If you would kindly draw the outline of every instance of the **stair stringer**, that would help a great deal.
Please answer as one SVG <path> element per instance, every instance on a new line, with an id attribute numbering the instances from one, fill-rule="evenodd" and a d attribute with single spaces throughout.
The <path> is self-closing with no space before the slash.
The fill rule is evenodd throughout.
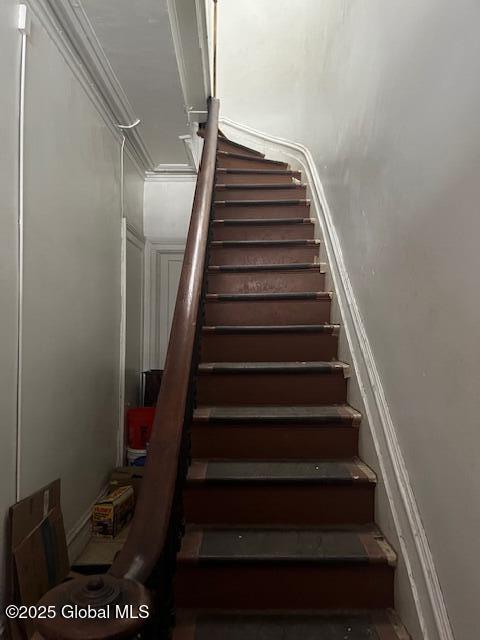
<path id="1" fill-rule="evenodd" d="M 315 237 L 323 239 L 321 261 L 327 263 L 327 289 L 335 292 L 332 308 L 332 322 L 341 323 L 344 330 L 340 332 L 339 358 L 352 363 L 352 375 L 349 387 L 349 403 L 363 413 L 360 446 L 361 457 L 377 474 L 379 479 L 376 501 L 376 521 L 398 552 L 398 564 L 396 574 L 396 608 L 415 640 L 455 640 L 435 565 L 384 390 L 346 266 L 331 210 L 313 156 L 304 145 L 273 136 L 226 118 L 220 118 L 222 129 L 228 137 L 263 153 L 270 158 L 286 162 L 295 170 L 301 170 L 306 179 L 308 196 L 311 200 L 312 215 L 318 227 Z"/>

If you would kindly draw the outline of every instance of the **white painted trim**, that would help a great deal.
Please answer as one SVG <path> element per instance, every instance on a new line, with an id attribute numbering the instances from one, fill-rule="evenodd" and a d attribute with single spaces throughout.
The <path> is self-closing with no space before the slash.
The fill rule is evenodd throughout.
<path id="1" fill-rule="evenodd" d="M 126 219 L 127 239 L 132 238 L 132 242 L 138 243 L 137 246 L 144 248 L 146 240 L 142 232 L 138 229 Z"/>
<path id="2" fill-rule="evenodd" d="M 26 30 L 19 30 L 21 35 L 20 72 L 18 102 L 18 176 L 17 193 L 18 200 L 17 223 L 17 338 L 16 369 L 16 414 L 15 437 L 15 491 L 16 501 L 21 500 L 22 442 L 22 415 L 23 365 L 23 302 L 24 274 L 24 164 L 25 142 L 25 92 L 26 70 L 27 36 Z M 27 21 L 31 19 L 27 9 Z"/>
<path id="3" fill-rule="evenodd" d="M 150 237 L 148 240 L 150 247 L 151 251 L 155 252 L 170 253 L 184 252 L 186 245 L 186 241 L 180 240 L 174 238 L 170 239 L 166 238 L 162 238 Z"/>
<path id="4" fill-rule="evenodd" d="M 206 0 L 195 0 L 195 4 L 199 42 L 201 53 L 205 96 L 209 97 L 212 95 L 209 48 L 208 29 L 208 24 L 206 4 Z"/>
<path id="5" fill-rule="evenodd" d="M 312 155 L 305 146 L 266 134 L 223 117 L 221 123 L 251 137 L 262 145 L 273 145 L 285 157 L 295 161 L 302 167 L 308 180 L 323 236 L 332 277 L 347 339 L 378 458 L 382 478 L 390 504 L 412 590 L 423 635 L 425 640 L 454 640 L 453 634 L 434 561 L 423 525 L 380 377 L 344 260 L 341 247 L 325 192 Z"/>
<path id="6" fill-rule="evenodd" d="M 185 51 L 182 39 L 181 26 L 177 10 L 177 0 L 167 0 L 167 8 L 180 81 L 186 114 L 189 116 L 189 112 L 193 110 L 196 115 L 200 115 L 200 112 L 195 110 L 205 108 L 193 100 L 189 88 L 189 83 L 187 70 L 189 65 L 188 58 L 188 51 Z M 208 42 L 205 29 L 206 21 L 206 14 L 205 0 L 201 1 L 195 0 L 194 14 L 196 25 L 196 32 L 198 39 L 198 47 L 200 51 L 203 81 L 203 96 L 202 103 L 205 104 L 211 94 L 209 79 L 210 75 L 208 53 Z"/>
<path id="7" fill-rule="evenodd" d="M 161 173 L 153 172 L 146 172 L 145 177 L 145 182 L 192 182 L 196 181 L 197 177 L 197 173 L 193 171 L 185 172 L 177 172 L 179 171 L 169 173 L 165 172 Z"/>
<path id="8" fill-rule="evenodd" d="M 55 2 L 49 1 L 56 18 L 72 43 L 86 69 L 112 113 L 114 122 L 126 124 L 134 122 L 137 116 L 114 71 L 100 43 L 84 9 L 79 0 L 62 0 Z M 152 167 L 154 163 L 145 143 L 138 130 L 131 130 L 129 134 L 129 139 L 144 169 Z"/>
<path id="9" fill-rule="evenodd" d="M 176 0 L 167 0 L 167 8 L 174 47 L 175 54 L 184 103 L 186 113 L 190 107 L 188 93 L 186 64 L 181 37 L 179 21 L 176 6 Z"/>
<path id="10" fill-rule="evenodd" d="M 147 371 L 153 368 L 158 368 L 159 350 L 159 342 L 158 329 L 155 324 L 159 314 L 159 288 L 160 284 L 157 280 L 157 260 L 159 255 L 180 253 L 184 253 L 187 242 L 176 239 L 157 238 L 151 237 L 146 240 L 145 250 L 144 301 L 144 347 L 143 370 Z"/>
<path id="11" fill-rule="evenodd" d="M 79 519 L 67 533 L 66 535 L 66 539 L 70 564 L 73 564 L 85 547 L 89 540 L 91 535 L 91 526 L 90 528 L 91 515 L 93 507 L 99 499 L 106 495 L 109 485 L 106 484 Z M 3 637 L 0 633 L 0 638 Z"/>
<path id="12" fill-rule="evenodd" d="M 186 154 L 189 160 L 189 164 L 196 169 L 196 159 L 194 155 L 192 137 L 191 133 L 186 135 L 182 135 L 178 138 L 183 142 Z"/>
<path id="13" fill-rule="evenodd" d="M 132 225 L 127 220 L 127 241 L 140 250 L 143 264 L 141 283 L 141 301 L 140 305 L 141 309 L 140 330 L 140 336 L 141 368 L 139 384 L 140 392 L 140 398 L 143 399 L 144 395 L 144 378 L 143 374 L 144 368 L 144 364 L 145 342 L 146 336 L 144 328 L 145 326 L 145 297 L 146 293 L 145 284 L 145 254 L 147 242 L 144 236 Z M 128 270 L 128 261 L 126 261 L 126 266 Z"/>
<path id="14" fill-rule="evenodd" d="M 142 365 L 143 373 L 151 369 L 150 362 L 151 334 L 151 317 L 150 313 L 151 305 L 151 286 L 151 258 L 152 250 L 150 242 L 147 237 L 145 241 L 144 258 L 144 281 L 143 304 L 143 361 Z M 144 386 L 144 381 L 142 378 L 142 398 L 143 396 Z"/>
<path id="15" fill-rule="evenodd" d="M 124 454 L 125 424 L 125 369 L 126 347 L 126 254 L 127 232 L 127 223 L 125 218 L 121 218 L 121 252 L 120 297 L 120 330 L 119 353 L 118 392 L 118 414 L 117 437 L 116 463 L 119 467 L 123 464 Z"/>
<path id="16" fill-rule="evenodd" d="M 149 172 L 149 174 L 154 173 L 170 173 L 179 174 L 183 173 L 188 174 L 196 174 L 195 169 L 191 166 L 187 164 L 171 164 L 163 163 L 165 164 L 160 164 L 155 167 L 154 172 Z"/>

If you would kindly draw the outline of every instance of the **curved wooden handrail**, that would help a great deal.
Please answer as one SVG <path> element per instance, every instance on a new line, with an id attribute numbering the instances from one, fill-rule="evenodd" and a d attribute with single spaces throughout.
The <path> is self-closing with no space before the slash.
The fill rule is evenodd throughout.
<path id="1" fill-rule="evenodd" d="M 195 193 L 190 224 L 166 359 L 142 485 L 131 527 L 125 545 L 112 566 L 109 573 L 120 578 L 128 578 L 144 583 L 157 563 L 165 544 L 177 477 L 178 462 L 188 398 L 192 361 L 201 297 L 214 184 L 218 128 L 219 100 L 212 98 L 209 104 L 209 115 L 205 133 L 204 145 Z"/>
<path id="2" fill-rule="evenodd" d="M 96 603 L 97 607 L 107 602 L 117 593 L 121 601 L 135 607 L 152 603 L 151 593 L 144 586 L 163 563 L 167 565 L 167 582 L 174 574 L 168 567 L 174 564 L 180 526 L 181 494 L 188 458 L 185 446 L 193 405 L 193 377 L 196 360 L 197 338 L 201 321 L 201 305 L 211 210 L 215 178 L 218 131 L 219 101 L 212 97 L 209 102 L 209 115 L 205 131 L 202 158 L 199 170 L 185 252 L 163 377 L 157 404 L 145 471 L 130 530 L 126 542 L 109 571 L 110 575 L 78 578 L 62 584 L 47 593 L 38 604 L 57 607 L 66 602 Z M 141 620 L 74 620 L 57 617 L 38 621 L 36 638 L 50 640 L 99 640 L 127 638 L 134 635 L 148 622 Z M 156 589 L 169 589 L 163 583 L 149 585 Z M 168 599 L 170 594 L 160 593 L 160 598 Z"/>

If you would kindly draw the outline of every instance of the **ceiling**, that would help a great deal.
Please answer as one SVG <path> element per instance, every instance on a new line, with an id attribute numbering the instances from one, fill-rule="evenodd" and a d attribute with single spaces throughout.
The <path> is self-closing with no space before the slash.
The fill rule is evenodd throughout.
<path id="1" fill-rule="evenodd" d="M 90 66 L 100 69 L 96 75 L 103 78 L 108 99 L 118 100 L 120 107 L 112 109 L 121 124 L 130 124 L 139 118 L 141 124 L 128 134 L 131 142 L 139 147 L 146 170 L 187 170 L 193 164 L 186 143 L 179 137 L 190 135 L 192 131 L 186 109 L 203 113 L 190 115 L 190 121 L 203 120 L 210 89 L 206 19 L 204 0 L 62 0 L 64 5 L 78 23 L 75 28 L 81 30 L 81 39 L 89 57 Z"/>

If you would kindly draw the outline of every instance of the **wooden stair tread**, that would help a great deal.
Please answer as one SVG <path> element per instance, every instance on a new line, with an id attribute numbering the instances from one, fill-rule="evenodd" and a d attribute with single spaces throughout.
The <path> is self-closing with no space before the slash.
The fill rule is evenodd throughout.
<path id="1" fill-rule="evenodd" d="M 323 423 L 330 424 L 335 423 L 345 425 L 359 424 L 361 418 L 361 414 L 348 405 L 300 406 L 264 405 L 260 406 L 198 406 L 194 412 L 194 420 L 205 422 L 240 422 L 251 423 L 255 422 L 272 423 L 279 422 L 283 423 L 290 422 L 299 422 L 310 423 L 318 425 Z"/>
<path id="2" fill-rule="evenodd" d="M 265 158 L 265 154 L 241 144 L 233 141 L 229 139 L 224 136 L 219 136 L 219 142 L 223 142 L 234 147 L 240 153 L 244 152 L 248 152 L 248 155 L 256 158 L 261 159 Z"/>
<path id="3" fill-rule="evenodd" d="M 229 226 L 261 226 L 284 225 L 291 225 L 314 224 L 314 220 L 311 218 L 256 218 L 249 219 L 246 218 L 242 219 L 217 219 L 212 221 L 214 227 L 222 225 Z"/>
<path id="4" fill-rule="evenodd" d="M 270 246 L 316 246 L 320 244 L 320 241 L 315 239 L 286 239 L 284 240 L 214 240 L 209 243 L 211 247 L 231 248 L 236 247 L 258 247 L 267 245 Z"/>
<path id="5" fill-rule="evenodd" d="M 243 272 L 266 271 L 294 271 L 317 270 L 323 273 L 325 270 L 325 264 L 312 262 L 310 263 L 297 263 L 263 264 L 224 265 L 211 265 L 207 268 L 209 272 Z"/>
<path id="6" fill-rule="evenodd" d="M 340 528 L 320 527 L 315 528 L 299 527 L 204 527 L 188 525 L 185 537 L 178 556 L 178 562 L 220 563 L 248 563 L 255 562 L 331 564 L 339 565 L 348 564 L 379 564 L 395 566 L 396 560 L 395 553 L 376 527 L 371 525 Z"/>
<path id="7" fill-rule="evenodd" d="M 239 190 L 256 189 L 261 190 L 265 189 L 269 190 L 284 189 L 292 189 L 294 190 L 300 187 L 305 187 L 306 185 L 300 182 L 293 182 L 289 183 L 247 183 L 227 184 L 223 184 L 219 183 L 215 184 L 215 190 Z"/>
<path id="8" fill-rule="evenodd" d="M 206 297 L 207 302 L 238 301 L 253 301 L 297 300 L 319 300 L 332 299 L 332 292 L 263 292 L 261 293 L 238 293 L 232 294 L 228 293 L 216 294 L 207 294 Z"/>
<path id="9" fill-rule="evenodd" d="M 268 166 L 269 165 L 273 165 L 287 169 L 288 169 L 288 164 L 284 162 L 267 159 L 263 157 L 243 154 L 241 153 L 220 150 L 216 152 L 218 158 L 230 158 L 239 159 L 245 161 L 251 161 L 264 163 Z"/>
<path id="10" fill-rule="evenodd" d="M 217 173 L 226 174 L 230 174 L 243 175 L 247 174 L 264 175 L 285 175 L 295 177 L 300 176 L 302 172 L 288 169 L 269 169 L 239 168 L 217 168 L 216 171 Z"/>
<path id="11" fill-rule="evenodd" d="M 253 483 L 273 482 L 277 483 L 306 482 L 329 485 L 349 485 L 363 483 L 376 484 L 376 477 L 372 470 L 357 458 L 352 460 L 270 460 L 266 461 L 238 460 L 193 460 L 188 475 L 188 482 Z"/>
<path id="12" fill-rule="evenodd" d="M 214 206 L 240 207 L 257 206 L 296 206 L 301 205 L 306 206 L 310 206 L 310 200 L 306 199 L 282 199 L 268 200 L 263 200 L 214 200 Z"/>
<path id="13" fill-rule="evenodd" d="M 282 333 L 288 334 L 295 333 L 317 333 L 337 335 L 341 325 L 331 324 L 319 324 L 317 325 L 252 325 L 236 325 L 224 326 L 220 325 L 214 326 L 205 326 L 201 329 L 203 333 L 232 334 L 259 334 Z"/>
<path id="14" fill-rule="evenodd" d="M 172 640 L 356 640 L 410 640 L 410 637 L 392 609 L 364 611 L 287 611 L 234 611 L 178 610 L 177 615 L 177 623 Z"/>
<path id="15" fill-rule="evenodd" d="M 348 378 L 350 368 L 348 364 L 337 361 L 318 362 L 310 361 L 308 362 L 203 362 L 198 365 L 198 369 L 199 373 L 239 373 L 298 373 L 319 373 L 330 374 L 341 373 Z"/>
<path id="16" fill-rule="evenodd" d="M 264 158 L 265 156 L 264 154 L 256 150 L 250 148 L 237 142 L 232 141 L 219 131 L 218 137 L 218 141 L 227 143 L 233 146 L 238 149 L 247 151 L 255 156 L 259 158 Z M 196 133 L 200 137 L 204 138 L 205 134 L 203 128 Z"/>

